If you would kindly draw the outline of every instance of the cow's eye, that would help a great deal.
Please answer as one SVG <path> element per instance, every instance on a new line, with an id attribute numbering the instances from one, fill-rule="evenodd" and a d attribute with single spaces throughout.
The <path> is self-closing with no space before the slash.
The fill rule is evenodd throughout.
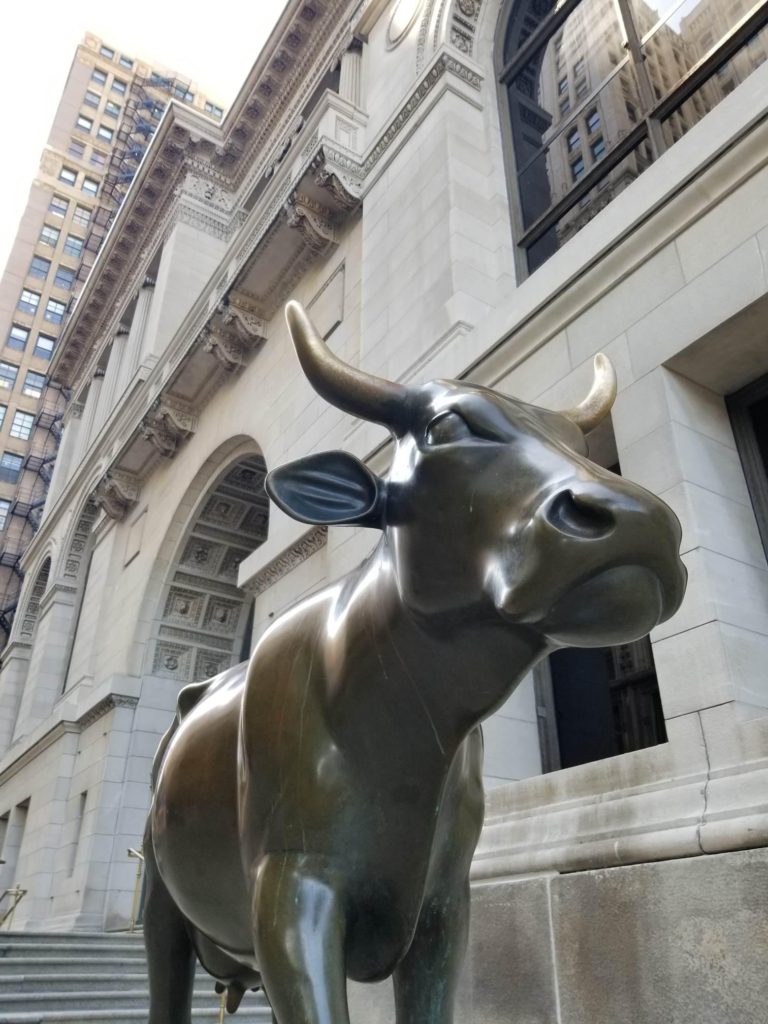
<path id="1" fill-rule="evenodd" d="M 429 425 L 426 432 L 426 440 L 428 445 L 439 445 L 474 437 L 473 433 L 464 419 L 457 412 L 446 412 L 435 418 Z"/>

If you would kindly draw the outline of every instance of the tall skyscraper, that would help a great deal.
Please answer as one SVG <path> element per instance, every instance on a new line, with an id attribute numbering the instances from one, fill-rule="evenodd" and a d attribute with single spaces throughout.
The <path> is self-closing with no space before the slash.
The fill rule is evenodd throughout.
<path id="1" fill-rule="evenodd" d="M 38 525 L 57 452 L 66 394 L 47 382 L 46 372 L 62 325 L 85 280 L 113 218 L 170 99 L 221 120 L 224 111 L 179 74 L 130 56 L 88 33 L 76 51 L 6 267 L 0 283 L 0 561 L 0 648 L 6 644 L 22 578 L 20 559 Z"/>

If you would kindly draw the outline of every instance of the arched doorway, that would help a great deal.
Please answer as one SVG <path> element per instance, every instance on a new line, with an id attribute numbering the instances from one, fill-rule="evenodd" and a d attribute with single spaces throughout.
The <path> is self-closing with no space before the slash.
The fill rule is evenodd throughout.
<path id="1" fill-rule="evenodd" d="M 151 657 L 151 675 L 177 680 L 181 685 L 210 677 L 243 659 L 250 646 L 251 602 L 236 583 L 239 563 L 267 538 L 269 507 L 264 485 L 266 466 L 260 454 L 249 454 L 236 460 L 215 480 L 199 503 L 172 562 L 163 593 Z"/>

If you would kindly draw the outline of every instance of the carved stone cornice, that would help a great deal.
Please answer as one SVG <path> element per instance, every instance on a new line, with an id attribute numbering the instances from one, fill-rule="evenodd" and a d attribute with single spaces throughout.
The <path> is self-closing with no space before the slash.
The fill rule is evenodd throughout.
<path id="1" fill-rule="evenodd" d="M 93 499 L 109 518 L 119 521 L 123 519 L 129 510 L 137 502 L 139 495 L 139 484 L 137 479 L 130 474 L 120 471 L 108 470 L 96 486 L 93 493 Z"/>
<path id="2" fill-rule="evenodd" d="M 80 731 L 84 730 L 114 709 L 123 707 L 134 708 L 138 705 L 138 698 L 134 696 L 121 694 L 110 694 L 100 700 L 77 719 L 76 724 Z"/>
<path id="3" fill-rule="evenodd" d="M 199 343 L 203 351 L 213 356 L 227 373 L 236 373 L 244 367 L 248 359 L 260 349 L 266 339 L 267 323 L 240 298 L 236 298 L 230 294 L 227 300 L 219 304 L 214 315 L 203 328 L 199 336 Z"/>
<path id="4" fill-rule="evenodd" d="M 363 179 L 355 171 L 359 169 L 359 165 L 355 165 L 351 160 L 346 161 L 347 167 L 343 166 L 342 161 L 333 159 L 334 155 L 341 157 L 341 153 L 335 154 L 324 147 L 313 161 L 311 167 L 315 183 L 321 188 L 329 192 L 336 203 L 345 213 L 357 208 L 361 200 Z"/>
<path id="5" fill-rule="evenodd" d="M 192 409 L 184 403 L 161 395 L 154 403 L 142 421 L 140 429 L 141 435 L 153 445 L 163 457 L 172 458 L 175 454 L 179 443 L 192 435 L 197 427 L 197 419 Z"/>
<path id="6" fill-rule="evenodd" d="M 217 310 L 222 325 L 235 333 L 241 341 L 247 344 L 251 344 L 256 340 L 262 341 L 266 338 L 267 328 L 267 322 L 247 305 L 230 294 L 226 303 L 220 304 Z"/>
<path id="7" fill-rule="evenodd" d="M 305 243 L 313 253 L 320 254 L 337 243 L 335 227 L 329 210 L 306 195 L 297 191 L 291 194 L 286 203 L 285 210 L 288 225 L 300 232 Z"/>

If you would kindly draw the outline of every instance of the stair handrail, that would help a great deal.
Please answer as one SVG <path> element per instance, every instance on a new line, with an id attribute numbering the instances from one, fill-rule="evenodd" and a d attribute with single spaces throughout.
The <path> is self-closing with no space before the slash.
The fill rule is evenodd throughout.
<path id="1" fill-rule="evenodd" d="M 137 860 L 137 869 L 134 887 L 131 910 L 131 915 L 129 927 L 129 933 L 134 933 L 138 916 L 143 867 L 145 858 L 141 848 L 128 848 L 127 852 L 128 858 L 133 858 Z"/>
<path id="2" fill-rule="evenodd" d="M 0 896 L 0 902 L 8 896 L 12 901 L 10 905 L 5 912 L 0 911 L 0 929 L 8 922 L 8 929 L 10 929 L 14 913 L 16 908 L 28 891 L 18 885 L 6 888 Z"/>

